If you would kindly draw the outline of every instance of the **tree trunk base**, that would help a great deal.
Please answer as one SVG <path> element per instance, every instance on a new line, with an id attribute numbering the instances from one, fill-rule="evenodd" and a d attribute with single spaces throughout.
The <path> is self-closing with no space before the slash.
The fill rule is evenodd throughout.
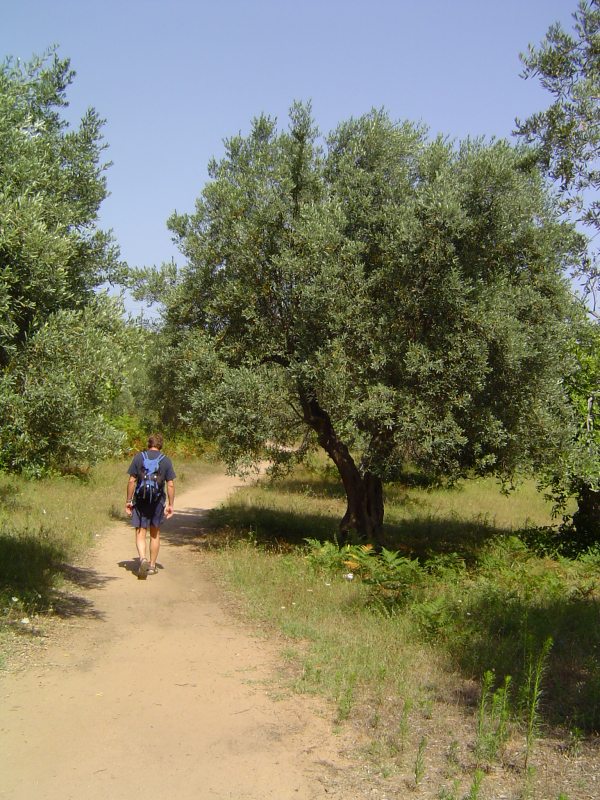
<path id="1" fill-rule="evenodd" d="M 372 473 L 368 472 L 361 476 L 355 466 L 356 472 L 351 483 L 352 488 L 349 492 L 346 480 L 347 508 L 346 512 L 340 523 L 340 530 L 345 540 L 349 531 L 355 531 L 359 539 L 364 540 L 374 539 L 378 544 L 382 544 L 383 522 L 384 515 L 383 492 L 381 479 Z"/>

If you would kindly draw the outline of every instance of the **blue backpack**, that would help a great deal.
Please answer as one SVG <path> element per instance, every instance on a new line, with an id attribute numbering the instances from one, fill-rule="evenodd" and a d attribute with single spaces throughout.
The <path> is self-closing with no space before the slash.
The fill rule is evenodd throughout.
<path id="1" fill-rule="evenodd" d="M 164 497 L 164 479 L 159 470 L 159 465 L 165 455 L 159 453 L 156 458 L 151 458 L 145 450 L 143 453 L 143 464 L 138 475 L 135 492 L 135 499 L 148 503 L 156 502 Z"/>

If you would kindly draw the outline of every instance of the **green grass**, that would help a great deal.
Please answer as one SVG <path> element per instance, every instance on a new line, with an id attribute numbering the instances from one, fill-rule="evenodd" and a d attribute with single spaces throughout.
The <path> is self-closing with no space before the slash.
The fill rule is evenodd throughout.
<path id="1" fill-rule="evenodd" d="M 450 490 L 396 486 L 386 492 L 386 542 L 397 555 L 379 556 L 356 545 L 340 549 L 335 542 L 338 522 L 344 510 L 343 490 L 330 474 L 299 469 L 293 477 L 277 484 L 243 488 L 212 516 L 215 533 L 212 560 L 219 575 L 243 600 L 247 613 L 276 625 L 290 640 L 287 660 L 297 665 L 293 685 L 300 691 L 324 693 L 333 702 L 338 720 L 354 716 L 388 737 L 376 746 L 400 754 L 410 738 L 413 772 L 418 754 L 415 743 L 430 735 L 422 723 L 447 714 L 438 698 L 456 695 L 464 720 L 475 719 L 479 691 L 462 693 L 462 684 L 480 686 L 484 675 L 490 675 L 478 725 L 472 722 L 466 750 L 477 755 L 465 769 L 476 770 L 478 759 L 500 760 L 508 738 L 521 741 L 518 761 L 524 770 L 533 749 L 532 718 L 537 737 L 552 729 L 558 738 L 565 729 L 596 735 L 600 730 L 600 553 L 591 553 L 577 560 L 539 555 L 525 543 L 536 526 L 551 526 L 551 508 L 530 482 L 506 498 L 493 481 L 473 480 Z M 531 689 L 531 667 L 543 654 L 544 671 Z M 407 707 L 421 710 L 419 730 L 402 710 Z M 543 645 L 551 639 L 554 646 L 545 654 Z"/>

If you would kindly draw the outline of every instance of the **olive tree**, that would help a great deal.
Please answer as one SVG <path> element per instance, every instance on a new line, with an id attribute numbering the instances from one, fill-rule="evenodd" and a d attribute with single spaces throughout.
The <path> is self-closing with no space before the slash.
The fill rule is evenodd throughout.
<path id="1" fill-rule="evenodd" d="M 97 287 L 121 268 L 111 235 L 98 229 L 98 209 L 107 192 L 102 159 L 102 121 L 93 109 L 88 110 L 75 130 L 70 127 L 61 113 L 67 104 L 66 91 L 73 78 L 68 60 L 60 60 L 53 49 L 25 65 L 8 59 L 0 67 L 0 467 L 10 469 L 72 468 L 75 463 L 115 449 L 120 436 L 100 417 L 120 382 L 118 365 L 122 361 L 121 334 L 110 339 L 122 326 L 120 305 L 96 296 Z M 94 373 L 96 385 L 92 392 L 89 379 Z"/>
<path id="2" fill-rule="evenodd" d="M 429 140 L 422 126 L 391 121 L 384 111 L 342 123 L 321 143 L 308 106 L 294 105 L 288 130 L 278 131 L 274 121 L 264 116 L 254 120 L 250 134 L 226 140 L 224 158 L 209 165 L 209 179 L 192 214 L 173 214 L 168 224 L 187 262 L 176 276 L 171 266 L 165 273 L 164 341 L 168 343 L 169 385 L 185 419 L 210 425 L 231 468 L 242 470 L 269 458 L 275 473 L 289 468 L 318 445 L 337 466 L 348 497 L 341 532 L 356 530 L 361 537 L 381 539 L 384 510 L 382 486 L 410 464 L 453 478 L 472 470 L 509 477 L 522 467 L 542 464 L 560 444 L 572 422 L 560 378 L 570 371 L 569 337 L 579 314 L 562 273 L 578 256 L 582 243 L 572 227 L 558 220 L 554 201 L 524 151 L 503 142 Z M 137 276 L 150 297 L 156 297 L 159 278 L 148 273 Z"/>

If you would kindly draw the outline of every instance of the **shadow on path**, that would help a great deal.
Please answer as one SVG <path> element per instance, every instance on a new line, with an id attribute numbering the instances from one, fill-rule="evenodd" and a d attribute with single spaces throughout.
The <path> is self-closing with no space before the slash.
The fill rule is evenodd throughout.
<path id="1" fill-rule="evenodd" d="M 140 559 L 137 557 L 132 559 L 124 560 L 117 562 L 117 565 L 130 573 L 139 580 L 145 580 L 154 576 L 152 574 L 140 575 L 139 574 Z M 156 564 L 157 569 L 161 570 L 165 568 L 159 561 Z"/>
<path id="2" fill-rule="evenodd" d="M 57 592 L 54 593 L 53 604 L 54 614 L 63 619 L 78 617 L 92 618 L 102 621 L 105 619 L 105 613 L 97 609 L 92 601 L 85 597 L 66 592 Z"/>
<path id="3" fill-rule="evenodd" d="M 200 508 L 187 508 L 184 510 L 175 512 L 170 520 L 166 520 L 161 527 L 160 535 L 162 541 L 172 546 L 197 546 L 201 544 L 204 538 L 208 525 L 208 510 Z"/>
<path id="4" fill-rule="evenodd" d="M 80 567 L 69 564 L 62 564 L 60 571 L 65 578 L 71 583 L 83 589 L 103 589 L 110 581 L 115 580 L 115 576 L 104 575 L 91 568 Z"/>

